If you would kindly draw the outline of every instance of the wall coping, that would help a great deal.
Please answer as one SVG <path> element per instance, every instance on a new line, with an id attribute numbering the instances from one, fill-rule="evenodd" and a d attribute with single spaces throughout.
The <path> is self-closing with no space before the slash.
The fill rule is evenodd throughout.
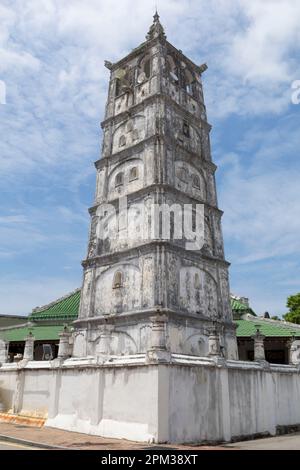
<path id="1" fill-rule="evenodd" d="M 106 368 L 114 368 L 141 367 L 157 365 L 172 366 L 197 367 L 210 367 L 228 369 L 262 371 L 271 373 L 275 372 L 284 373 L 293 373 L 300 374 L 300 365 L 291 365 L 271 364 L 265 361 L 257 362 L 229 360 L 219 357 L 212 358 L 208 357 L 201 357 L 178 354 L 171 354 L 169 360 L 158 361 L 149 361 L 146 354 L 138 354 L 129 356 L 105 356 L 97 358 L 91 356 L 84 358 L 71 358 L 64 361 L 60 359 L 56 359 L 52 361 L 28 361 L 24 360 L 17 363 L 2 364 L 0 368 L 0 372 L 17 372 L 21 370 L 55 370 L 78 369 L 89 368 L 93 369 Z"/>

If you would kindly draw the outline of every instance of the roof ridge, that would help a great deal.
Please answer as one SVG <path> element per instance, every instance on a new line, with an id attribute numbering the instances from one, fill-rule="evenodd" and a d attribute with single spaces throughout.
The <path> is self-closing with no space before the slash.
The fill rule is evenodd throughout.
<path id="1" fill-rule="evenodd" d="M 16 325 L 12 325 L 4 327 L 1 327 L 0 329 L 0 333 L 4 331 L 4 332 L 8 330 L 23 329 L 21 328 L 28 327 L 30 323 L 28 320 L 26 323 Z"/>
<path id="2" fill-rule="evenodd" d="M 55 300 L 50 303 L 43 306 L 34 308 L 31 313 L 30 316 L 35 313 L 39 313 L 44 311 L 48 309 L 62 301 L 65 300 L 80 291 L 81 291 L 81 288 L 77 288 L 64 296 L 60 298 Z"/>
<path id="3" fill-rule="evenodd" d="M 0 318 L 21 318 L 19 319 L 23 318 L 27 318 L 25 313 L 25 315 L 6 314 L 0 314 Z"/>
<path id="4" fill-rule="evenodd" d="M 284 320 L 283 320 L 279 323 L 282 323 L 288 326 L 290 326 L 294 328 L 295 327 L 296 329 L 300 329 L 300 325 L 299 324 L 291 323 L 293 322 L 288 322 Z M 277 320 L 272 320 L 275 321 Z"/>
<path id="5" fill-rule="evenodd" d="M 290 322 L 288 322 L 284 320 L 276 320 L 267 318 L 259 317 L 255 317 L 250 314 L 247 315 L 251 316 L 256 321 L 262 321 L 268 323 L 275 324 L 279 326 L 286 327 L 290 327 L 298 329 L 300 329 L 300 325 Z"/>

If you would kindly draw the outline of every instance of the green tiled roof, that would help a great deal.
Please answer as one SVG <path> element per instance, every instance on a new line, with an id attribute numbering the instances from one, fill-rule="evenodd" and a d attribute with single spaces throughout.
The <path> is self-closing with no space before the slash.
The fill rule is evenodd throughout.
<path id="1" fill-rule="evenodd" d="M 267 337 L 290 337 L 295 336 L 300 337 L 300 329 L 294 328 L 292 326 L 283 324 L 281 325 L 277 322 L 266 321 L 255 318 L 255 320 L 237 320 L 234 322 L 238 325 L 236 333 L 238 337 L 250 337 L 254 335 L 256 331 L 256 326 L 254 325 L 259 325 L 260 332 Z"/>
<path id="2" fill-rule="evenodd" d="M 59 340 L 59 333 L 63 330 L 64 326 L 62 325 L 54 326 L 37 326 L 17 328 L 0 332 L 1 339 L 12 342 L 22 342 L 29 333 L 31 331 L 36 341 L 43 340 Z"/>
<path id="3" fill-rule="evenodd" d="M 65 319 L 68 320 L 75 320 L 78 316 L 80 300 L 81 290 L 77 288 L 77 290 L 58 300 L 46 306 L 39 308 L 35 309 L 29 317 L 29 321 L 58 319 L 61 320 Z"/>
<path id="4" fill-rule="evenodd" d="M 236 299 L 232 298 L 230 299 L 231 303 L 232 310 L 237 311 L 243 312 L 247 312 L 251 309 L 250 308 L 243 304 L 239 301 Z"/>
<path id="5" fill-rule="evenodd" d="M 256 316 L 255 312 L 248 306 L 244 304 L 240 301 L 232 297 L 230 297 L 231 306 L 234 316 L 235 319 L 239 318 L 244 314 L 249 313 L 255 316 Z"/>

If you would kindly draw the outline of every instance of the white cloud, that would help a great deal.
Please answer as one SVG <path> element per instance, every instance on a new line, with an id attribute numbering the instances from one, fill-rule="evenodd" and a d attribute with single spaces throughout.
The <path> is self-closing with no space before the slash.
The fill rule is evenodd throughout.
<path id="1" fill-rule="evenodd" d="M 287 255 L 300 255 L 300 240 L 298 235 L 300 231 L 300 200 L 299 175 L 300 167 L 294 156 L 295 149 L 300 147 L 300 139 L 295 116 L 288 119 L 282 119 L 271 129 L 257 129 L 254 125 L 245 135 L 244 141 L 237 143 L 237 151 L 219 158 L 222 174 L 220 180 L 219 194 L 222 207 L 225 212 L 223 223 L 224 231 L 228 241 L 237 247 L 233 252 L 234 263 L 245 263 Z"/>
<path id="2" fill-rule="evenodd" d="M 248 24 L 244 31 L 239 31 L 232 39 L 230 59 L 228 65 L 228 70 L 233 70 L 247 81 L 277 83 L 283 81 L 291 80 L 293 76 L 292 70 L 293 62 L 289 56 L 290 50 L 294 48 L 299 39 L 300 33 L 299 29 L 300 13 L 300 9 L 299 2 L 294 0 L 265 0 L 262 2 L 259 0 L 253 0 L 250 2 L 244 2 L 245 8 L 244 12 L 248 20 Z"/>
<path id="3" fill-rule="evenodd" d="M 207 74 L 207 85 L 208 107 L 212 117 L 225 117 L 229 114 L 234 113 L 250 116 L 271 113 L 277 114 L 287 109 L 290 104 L 291 96 L 290 88 L 291 82 L 300 76 L 300 67 L 297 58 L 296 45 L 299 41 L 300 3 L 296 0 L 268 0 L 263 2 L 256 0 L 250 2 L 242 1 L 230 2 L 227 11 L 223 4 L 225 15 L 225 26 L 218 31 L 214 30 L 208 52 L 208 61 L 212 72 Z M 211 2 L 210 7 L 216 11 L 216 2 Z M 232 15 L 231 23 L 228 22 L 228 14 Z M 234 5 L 240 7 L 233 12 Z M 220 38 L 223 38 L 223 43 L 219 45 Z M 215 23 L 218 24 L 218 18 Z"/>
<path id="4" fill-rule="evenodd" d="M 19 44 L 15 43 L 12 45 L 9 40 L 12 32 L 14 31 L 16 25 L 17 19 L 16 15 L 12 8 L 5 7 L 4 5 L 0 5 L 0 22 L 1 26 L 0 35 L 0 74 L 4 71 L 23 68 L 31 68 L 35 70 L 38 70 L 40 64 L 37 58 L 27 51 Z"/>
<path id="5" fill-rule="evenodd" d="M 3 0 L 0 6 L 0 78 L 7 86 L 7 104 L 0 107 L 0 165 L 1 187 L 10 204 L 18 209 L 13 215 L 4 214 L 0 220 L 3 227 L 0 237 L 1 257 L 16 257 L 49 243 L 62 233 L 69 241 L 71 234 L 65 229 L 73 224 L 88 223 L 87 201 L 82 201 L 80 191 L 86 184 L 94 185 L 92 162 L 100 156 L 100 137 L 99 122 L 103 116 L 109 72 L 102 66 L 105 59 L 116 61 L 143 41 L 152 20 L 154 5 L 152 1 L 114 0 L 18 0 Z M 169 40 L 198 63 L 208 62 L 209 69 L 204 75 L 204 88 L 209 116 L 213 124 L 220 123 L 233 114 L 247 116 L 250 129 L 230 153 L 223 156 L 220 161 L 223 171 L 220 200 L 225 211 L 224 225 L 227 238 L 236 244 L 234 261 L 247 263 L 284 254 L 299 253 L 299 223 L 295 214 L 299 209 L 298 177 L 285 164 L 285 155 L 295 153 L 299 146 L 298 134 L 288 116 L 274 129 L 265 131 L 253 126 L 252 117 L 282 115 L 291 103 L 291 82 L 300 78 L 300 69 L 297 48 L 299 41 L 300 6 L 299 0 L 210 0 L 163 0 L 158 6 Z M 34 289 L 29 290 L 28 301 L 35 297 Z M 32 203 L 22 201 L 30 194 Z M 58 196 L 62 191 L 67 202 Z M 57 218 L 61 225 L 57 231 Z M 250 150 L 253 158 L 248 161 Z"/>
<path id="6" fill-rule="evenodd" d="M 207 61 L 211 70 L 207 73 L 206 88 L 211 117 L 225 117 L 228 113 L 251 114 L 268 112 L 277 113 L 290 104 L 290 83 L 300 76 L 300 68 L 296 59 L 295 46 L 299 41 L 300 4 L 297 0 L 272 0 L 247 2 L 242 0 L 213 0 L 208 3 L 203 0 L 163 1 L 160 7 L 162 20 L 171 41 L 193 56 L 196 61 Z M 53 105 L 59 107 L 59 101 L 67 105 L 68 91 L 77 93 L 79 107 L 86 98 L 90 108 L 94 107 L 93 116 L 102 109 L 108 73 L 103 67 L 103 59 L 117 60 L 142 41 L 149 26 L 154 4 L 149 0 L 143 0 L 137 3 L 131 0 L 111 1 L 97 0 L 81 1 L 27 0 L 26 5 L 21 1 L 17 2 L 18 7 L 15 12 L 7 7 L 2 15 L 6 19 L 5 24 L 4 44 L 12 62 L 21 66 L 27 62 L 33 66 L 39 64 L 43 68 L 41 79 L 46 78 L 45 86 L 57 102 Z M 79 92 L 80 84 L 84 84 L 85 93 Z M 49 79 L 53 82 L 57 80 L 56 87 L 49 83 Z M 15 49 L 19 57 L 13 56 Z M 48 66 L 48 77 L 44 75 Z"/>

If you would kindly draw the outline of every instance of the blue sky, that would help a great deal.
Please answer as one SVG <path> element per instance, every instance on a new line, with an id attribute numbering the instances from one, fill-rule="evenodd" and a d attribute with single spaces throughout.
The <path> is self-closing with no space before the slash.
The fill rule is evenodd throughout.
<path id="1" fill-rule="evenodd" d="M 108 72 L 103 65 L 104 59 L 116 61 L 142 42 L 152 20 L 155 1 L 111 0 L 0 0 L 0 80 L 6 84 L 6 104 L 0 104 L 0 277 L 0 313 L 28 313 L 34 307 L 48 302 L 81 285 L 82 271 L 80 263 L 86 254 L 89 220 L 87 208 L 92 204 L 95 186 L 95 173 L 93 162 L 99 158 L 101 139 L 100 123 L 103 116 L 108 77 Z M 165 0 L 156 2 L 170 42 L 199 64 L 206 62 L 209 68 L 204 77 L 204 88 L 209 119 L 213 126 L 212 137 L 213 158 L 219 168 L 217 177 L 219 204 L 224 211 L 223 226 L 226 255 L 231 264 L 231 292 L 248 297 L 258 314 L 267 310 L 273 314 L 285 313 L 286 296 L 300 291 L 300 186 L 299 181 L 300 107 L 291 103 L 291 86 L 294 80 L 300 80 L 300 4 L 298 0 Z"/>

